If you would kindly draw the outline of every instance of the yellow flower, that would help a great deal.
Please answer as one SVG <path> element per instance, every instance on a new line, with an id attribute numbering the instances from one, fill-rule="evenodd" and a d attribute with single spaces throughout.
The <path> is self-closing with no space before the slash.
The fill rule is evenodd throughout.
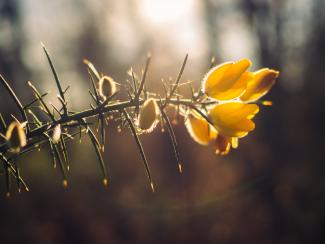
<path id="1" fill-rule="evenodd" d="M 109 97 L 113 95 L 116 91 L 116 84 L 112 78 L 108 76 L 103 76 L 99 81 L 99 94 L 104 100 Z"/>
<path id="2" fill-rule="evenodd" d="M 254 130 L 255 126 L 254 122 L 251 120 L 259 110 L 259 107 L 255 104 L 247 104 L 239 102 L 228 102 L 230 103 L 219 104 L 212 108 L 209 112 L 209 116 L 211 120 L 218 132 L 220 134 L 227 137 L 238 137 L 238 138 L 246 136 L 250 131 Z"/>
<path id="3" fill-rule="evenodd" d="M 266 68 L 263 68 L 253 73 L 253 77 L 254 77 L 248 84 L 245 92 L 240 98 L 242 101 L 249 102 L 255 101 L 259 99 L 267 93 L 275 83 L 276 78 L 280 75 L 278 71 Z"/>
<path id="4" fill-rule="evenodd" d="M 253 78 L 252 73 L 246 71 L 251 65 L 251 61 L 248 59 L 243 59 L 236 62 L 227 62 L 219 65 L 209 71 L 203 80 L 203 90 L 208 96 L 220 101 L 230 100 L 238 97 L 242 95 L 246 89 L 247 85 Z"/>
<path id="5" fill-rule="evenodd" d="M 159 120 L 159 108 L 155 99 L 150 98 L 145 101 L 143 105 L 140 109 L 139 115 L 137 123 L 142 133 L 143 132 L 151 132 L 156 126 Z"/>
<path id="6" fill-rule="evenodd" d="M 232 137 L 227 137 L 220 134 L 204 119 L 201 115 L 191 112 L 188 117 L 185 123 L 187 129 L 192 138 L 198 143 L 202 145 L 208 145 L 210 141 L 215 141 L 216 154 L 225 155 L 229 153 L 231 147 L 236 149 L 238 145 L 238 138 Z"/>
<path id="7" fill-rule="evenodd" d="M 194 140 L 198 143 L 202 145 L 208 145 L 211 139 L 215 138 L 217 133 L 215 129 L 201 116 L 193 112 L 188 115 L 186 122 L 185 120 L 185 125 L 189 133 Z"/>
<path id="8" fill-rule="evenodd" d="M 20 149 L 27 145 L 26 135 L 22 125 L 18 122 L 17 121 L 13 121 L 9 126 L 6 132 L 6 138 L 11 151 L 15 153 L 21 152 L 20 151 Z"/>

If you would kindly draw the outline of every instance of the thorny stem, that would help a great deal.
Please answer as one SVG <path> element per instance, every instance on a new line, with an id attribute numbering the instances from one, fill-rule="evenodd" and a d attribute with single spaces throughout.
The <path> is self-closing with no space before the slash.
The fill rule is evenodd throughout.
<path id="1" fill-rule="evenodd" d="M 35 141 L 32 139 L 38 137 L 51 128 L 58 124 L 65 125 L 63 124 L 68 124 L 72 122 L 79 121 L 82 119 L 97 116 L 102 113 L 106 113 L 114 111 L 120 111 L 124 109 L 131 108 L 138 106 L 143 104 L 145 100 L 141 98 L 138 102 L 134 101 L 128 101 L 112 103 L 107 105 L 103 108 L 99 107 L 92 109 L 85 110 L 81 112 L 76 113 L 60 118 L 55 121 L 49 122 L 35 129 L 30 131 L 27 135 L 28 141 Z M 203 116 L 211 123 L 208 117 L 201 112 L 197 107 L 197 105 L 202 106 L 210 105 L 216 102 L 200 102 L 196 104 L 190 99 L 173 99 L 175 98 L 169 100 L 169 104 L 178 105 L 182 105 L 188 107 L 197 111 Z M 8 150 L 7 145 L 0 145 L 0 153 L 4 153 Z M 166 99 L 156 99 L 163 104 Z M 25 149 L 29 148 L 29 142 L 28 144 Z"/>
<path id="2" fill-rule="evenodd" d="M 131 70 L 133 85 L 132 89 L 124 91 L 129 95 L 129 100 L 112 100 L 120 91 L 115 93 L 103 101 L 99 95 L 97 89 L 93 75 L 99 81 L 101 77 L 96 69 L 90 61 L 84 59 L 84 63 L 88 66 L 88 70 L 93 92 L 89 91 L 90 95 L 94 99 L 96 106 L 91 105 L 91 108 L 80 112 L 73 112 L 68 110 L 65 94 L 69 87 L 63 90 L 57 73 L 48 52 L 43 44 L 42 45 L 53 75 L 59 92 L 58 98 L 63 108 L 60 109 L 51 104 L 53 108 L 53 114 L 43 98 L 47 93 L 42 95 L 29 80 L 28 84 L 32 89 L 36 99 L 24 106 L 22 104 L 11 87 L 1 75 L 0 80 L 15 102 L 21 113 L 23 120 L 28 126 L 26 131 L 27 145 L 23 147 L 21 151 L 16 154 L 12 154 L 6 138 L 2 133 L 6 133 L 6 125 L 0 113 L 0 135 L 4 139 L 5 143 L 0 144 L 0 157 L 6 170 L 8 192 L 10 189 L 10 173 L 17 178 L 18 188 L 22 183 L 28 191 L 28 187 L 20 176 L 19 169 L 15 161 L 20 155 L 30 152 L 48 142 L 50 146 L 53 162 L 58 161 L 63 178 L 63 185 L 66 187 L 68 183 L 67 178 L 67 174 L 69 170 L 69 159 L 65 141 L 72 139 L 74 135 L 79 134 L 74 132 L 70 135 L 67 128 L 72 128 L 79 129 L 80 137 L 82 132 L 82 126 L 88 135 L 93 145 L 98 158 L 103 175 L 103 184 L 107 186 L 108 180 L 107 170 L 101 152 L 104 148 L 105 138 L 105 131 L 104 122 L 108 120 L 108 116 L 114 112 L 120 115 L 117 119 L 121 121 L 121 125 L 127 124 L 134 138 L 142 158 L 150 183 L 153 192 L 154 186 L 147 159 L 138 135 L 135 120 L 138 116 L 139 110 L 148 97 L 155 99 L 159 105 L 161 117 L 166 124 L 172 142 L 175 156 L 181 173 L 182 169 L 175 135 L 168 117 L 164 110 L 168 105 L 181 106 L 186 109 L 194 110 L 200 114 L 211 124 L 209 117 L 202 110 L 209 106 L 216 104 L 217 102 L 213 100 L 205 99 L 204 94 L 199 91 L 196 96 L 192 95 L 192 99 L 187 99 L 175 94 L 179 86 L 187 83 L 180 83 L 181 78 L 189 55 L 186 55 L 182 64 L 179 72 L 175 81 L 168 90 L 164 84 L 166 95 L 163 99 L 157 94 L 148 92 L 145 84 L 151 57 L 152 56 L 148 55 L 141 79 L 136 78 L 135 73 Z M 101 143 L 88 125 L 92 124 L 87 121 L 88 119 L 96 117 L 101 126 Z M 46 121 L 39 120 L 32 110 L 33 106 L 37 101 L 39 106 L 48 117 Z M 65 131 L 60 133 L 59 143 L 52 140 L 53 131 L 57 125 Z M 54 109 L 60 115 L 55 117 Z M 31 118 L 29 121 L 26 112 L 30 114 Z"/>

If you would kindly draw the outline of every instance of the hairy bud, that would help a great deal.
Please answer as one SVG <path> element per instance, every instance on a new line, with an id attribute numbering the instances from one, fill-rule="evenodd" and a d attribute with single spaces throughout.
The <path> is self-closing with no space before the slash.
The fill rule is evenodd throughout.
<path id="1" fill-rule="evenodd" d="M 107 76 L 103 76 L 99 81 L 99 95 L 104 99 L 105 99 L 113 95 L 116 91 L 116 85 L 114 81 L 111 77 Z"/>
<path id="2" fill-rule="evenodd" d="M 26 135 L 22 125 L 18 122 L 17 121 L 13 121 L 9 126 L 6 132 L 6 138 L 11 151 L 15 153 L 21 152 L 20 151 L 20 149 L 27 145 Z"/>
<path id="3" fill-rule="evenodd" d="M 52 132 L 52 140 L 54 144 L 55 142 L 55 144 L 59 142 L 61 135 L 61 125 L 59 124 L 55 126 Z"/>
<path id="4" fill-rule="evenodd" d="M 157 124 L 159 120 L 159 108 L 157 104 L 156 100 L 151 98 L 151 99 L 146 100 L 143 105 L 140 109 L 138 121 L 138 125 L 142 132 L 150 132 L 154 129 Z"/>

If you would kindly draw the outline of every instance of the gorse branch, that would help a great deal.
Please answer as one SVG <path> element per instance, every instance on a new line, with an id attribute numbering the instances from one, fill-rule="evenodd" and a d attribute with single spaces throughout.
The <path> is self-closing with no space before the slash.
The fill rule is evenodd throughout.
<path id="1" fill-rule="evenodd" d="M 92 88 L 89 92 L 91 99 L 96 103 L 91 108 L 80 111 L 70 111 L 65 97 L 69 86 L 63 90 L 61 81 L 47 50 L 42 43 L 43 49 L 50 66 L 59 93 L 57 98 L 61 104 L 60 109 L 44 99 L 48 93 L 42 93 L 28 80 L 28 85 L 32 90 L 34 97 L 31 101 L 23 103 L 2 75 L 0 77 L 1 83 L 16 104 L 21 115 L 22 121 L 15 119 L 7 125 L 0 112 L 0 160 L 2 164 L 6 181 L 6 195 L 9 196 L 11 191 L 11 176 L 16 179 L 18 192 L 23 187 L 28 192 L 29 188 L 22 177 L 18 162 L 21 155 L 49 146 L 51 156 L 54 168 L 58 165 L 61 172 L 63 186 L 67 187 L 69 182 L 70 160 L 66 142 L 74 139 L 78 134 L 81 142 L 81 134 L 87 134 L 93 146 L 103 176 L 102 181 L 104 185 L 108 185 L 109 177 L 103 155 L 105 143 L 105 129 L 112 119 L 119 122 L 118 130 L 128 127 L 138 149 L 152 190 L 154 191 L 154 183 L 145 152 L 140 139 L 140 135 L 152 132 L 160 121 L 162 127 L 166 126 L 172 145 L 179 171 L 183 170 L 177 141 L 172 124 L 182 117 L 191 136 L 198 144 L 207 145 L 214 140 L 216 154 L 227 155 L 231 147 L 237 149 L 238 139 L 245 136 L 256 127 L 252 119 L 260 109 L 256 101 L 266 94 L 274 84 L 279 72 L 266 68 L 253 72 L 247 71 L 251 63 L 248 59 L 224 63 L 213 68 L 215 60 L 212 60 L 210 69 L 203 79 L 198 90 L 194 90 L 190 82 L 182 82 L 182 78 L 188 58 L 186 54 L 175 81 L 171 84 L 162 80 L 165 91 L 165 96 L 148 91 L 146 87 L 151 56 L 148 55 L 143 71 L 139 76 L 132 68 L 128 73 L 132 82 L 127 80 L 127 85 L 115 82 L 112 78 L 106 75 L 101 75 L 90 61 L 84 60 L 88 70 L 90 84 Z M 179 86 L 188 86 L 191 90 L 192 96 L 188 98 L 179 93 Z M 261 104 L 270 105 L 270 101 L 262 101 Z M 92 126 L 97 126 L 97 134 L 93 130 Z"/>

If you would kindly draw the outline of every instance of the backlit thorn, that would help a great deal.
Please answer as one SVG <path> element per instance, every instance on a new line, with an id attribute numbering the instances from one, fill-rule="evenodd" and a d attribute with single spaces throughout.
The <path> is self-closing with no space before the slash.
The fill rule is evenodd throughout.
<path id="1" fill-rule="evenodd" d="M 102 182 L 105 187 L 109 186 L 108 185 L 108 179 L 106 178 L 104 178 Z"/>
<path id="2" fill-rule="evenodd" d="M 273 102 L 272 101 L 264 100 L 266 101 L 262 101 L 262 105 L 267 106 L 272 106 L 273 104 Z"/>
<path id="3" fill-rule="evenodd" d="M 67 167 L 67 171 L 71 170 L 70 169 L 69 164 Z"/>
<path id="4" fill-rule="evenodd" d="M 210 69 L 214 67 L 215 65 L 215 63 L 216 59 L 214 55 L 211 59 L 210 64 Z"/>
<path id="5" fill-rule="evenodd" d="M 178 164 L 179 172 L 182 173 L 182 164 L 180 163 Z"/>
<path id="6" fill-rule="evenodd" d="M 151 182 L 150 184 L 153 194 L 155 191 L 155 190 L 153 182 Z"/>
<path id="7" fill-rule="evenodd" d="M 68 181 L 67 180 L 63 180 L 62 183 L 64 188 L 67 188 L 68 186 Z"/>
<path id="8" fill-rule="evenodd" d="M 25 185 L 25 190 L 28 192 L 31 190 L 26 186 Z"/>

